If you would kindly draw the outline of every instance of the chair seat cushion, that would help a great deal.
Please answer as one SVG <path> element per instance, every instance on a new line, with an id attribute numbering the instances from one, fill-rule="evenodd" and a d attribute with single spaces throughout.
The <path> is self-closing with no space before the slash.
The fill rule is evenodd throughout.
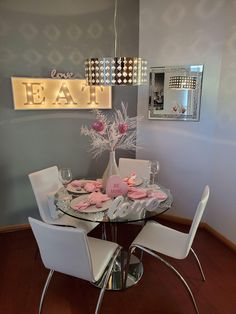
<path id="1" fill-rule="evenodd" d="M 90 237 L 88 237 L 88 243 L 93 267 L 94 281 L 98 281 L 102 276 L 106 268 L 114 253 L 118 246 L 116 243 L 111 242 Z"/>
<path id="2" fill-rule="evenodd" d="M 185 258 L 188 254 L 187 250 L 187 246 L 188 234 L 169 228 L 154 221 L 150 221 L 146 223 L 146 224 L 138 235 L 133 242 L 132 245 L 140 245 L 147 248 L 174 258 L 181 259 Z"/>

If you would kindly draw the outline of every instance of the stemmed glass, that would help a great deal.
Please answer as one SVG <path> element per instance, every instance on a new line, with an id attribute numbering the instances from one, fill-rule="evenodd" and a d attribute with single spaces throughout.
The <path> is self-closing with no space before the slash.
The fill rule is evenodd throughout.
<path id="1" fill-rule="evenodd" d="M 71 182 L 72 180 L 72 172 L 70 168 L 63 168 L 59 169 L 59 171 L 58 176 L 59 174 L 59 179 L 63 185 L 64 187 L 62 195 L 63 199 L 66 200 L 68 198 L 70 198 L 70 196 L 66 189 L 67 184 Z"/>
<path id="2" fill-rule="evenodd" d="M 59 170 L 59 179 L 66 189 L 67 184 L 72 181 L 72 172 L 70 168 L 62 168 L 60 169 Z"/>
<path id="3" fill-rule="evenodd" d="M 160 165 L 158 161 L 157 160 L 154 160 L 150 161 L 150 174 L 151 172 L 150 181 L 150 185 L 154 186 L 156 181 L 157 174 L 158 174 L 160 169 Z M 157 183 L 156 186 L 157 187 L 158 187 Z"/>

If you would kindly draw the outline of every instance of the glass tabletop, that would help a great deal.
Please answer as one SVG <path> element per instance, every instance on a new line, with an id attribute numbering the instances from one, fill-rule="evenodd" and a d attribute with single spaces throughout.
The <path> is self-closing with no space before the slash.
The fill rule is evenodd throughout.
<path id="1" fill-rule="evenodd" d="M 125 213 L 119 214 L 115 216 L 111 215 L 109 209 L 113 202 L 112 198 L 109 202 L 106 202 L 103 204 L 102 208 L 95 208 L 95 206 L 89 208 L 82 211 L 75 210 L 72 208 L 74 203 L 76 202 L 76 198 L 83 199 L 81 196 L 70 194 L 70 197 L 66 200 L 58 198 L 56 199 L 55 203 L 58 209 L 65 214 L 75 218 L 87 221 L 96 222 L 119 223 L 135 222 L 144 220 L 164 213 L 171 207 L 173 200 L 170 190 L 162 186 L 158 186 L 155 191 L 160 191 L 166 193 L 167 198 L 159 203 L 158 207 L 151 211 L 144 209 L 140 211 L 138 210 L 132 210 L 135 201 L 130 199 L 126 196 L 124 202 L 132 209 Z M 143 199 L 137 200 L 138 201 L 144 202 L 148 200 L 147 198 Z M 85 198 L 89 195 L 87 194 L 83 196 Z"/>

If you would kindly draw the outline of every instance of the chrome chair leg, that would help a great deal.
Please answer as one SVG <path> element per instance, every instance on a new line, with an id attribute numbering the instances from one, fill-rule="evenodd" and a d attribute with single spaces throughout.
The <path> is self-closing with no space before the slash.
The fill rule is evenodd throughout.
<path id="1" fill-rule="evenodd" d="M 141 250 L 140 257 L 140 261 L 142 261 L 143 257 L 143 250 Z"/>
<path id="2" fill-rule="evenodd" d="M 203 281 L 207 281 L 206 280 L 202 267 L 200 262 L 197 256 L 197 255 L 192 248 L 190 249 L 193 255 L 194 256 L 197 263 L 202 276 Z"/>
<path id="3" fill-rule="evenodd" d="M 104 223 L 102 223 L 102 238 L 103 240 L 107 240 L 106 226 L 106 224 Z"/>
<path id="4" fill-rule="evenodd" d="M 114 253 L 111 261 L 106 273 L 105 279 L 104 279 L 101 291 L 100 292 L 96 307 L 95 314 L 98 314 L 100 309 L 101 303 L 102 302 L 106 287 L 110 276 L 114 265 L 117 258 L 121 250 L 121 247 L 119 246 Z"/>
<path id="5" fill-rule="evenodd" d="M 49 274 L 48 275 L 47 279 L 44 286 L 40 301 L 39 310 L 39 312 L 37 313 L 41 314 L 42 306 L 43 306 L 44 298 L 48 288 L 50 282 L 54 272 L 54 270 L 50 270 Z"/>
<path id="6" fill-rule="evenodd" d="M 144 247 L 137 245 L 136 246 L 132 246 L 132 248 L 139 248 L 139 249 L 144 251 L 153 256 L 162 262 L 169 268 L 174 271 L 174 272 L 179 278 L 182 282 L 186 288 L 190 296 L 195 309 L 196 313 L 199 314 L 199 312 L 195 299 L 191 290 L 189 286 L 181 274 L 169 263 L 161 257 L 160 256 L 156 254 L 152 251 Z"/>

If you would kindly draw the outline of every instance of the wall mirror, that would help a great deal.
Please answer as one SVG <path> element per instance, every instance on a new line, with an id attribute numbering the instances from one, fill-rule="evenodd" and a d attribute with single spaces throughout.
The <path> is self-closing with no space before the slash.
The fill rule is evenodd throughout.
<path id="1" fill-rule="evenodd" d="M 200 110 L 201 92 L 203 69 L 203 65 L 188 65 L 186 66 L 175 66 L 153 67 L 150 69 L 149 90 L 149 106 L 148 111 L 149 119 L 172 120 L 195 121 L 199 121 Z"/>

